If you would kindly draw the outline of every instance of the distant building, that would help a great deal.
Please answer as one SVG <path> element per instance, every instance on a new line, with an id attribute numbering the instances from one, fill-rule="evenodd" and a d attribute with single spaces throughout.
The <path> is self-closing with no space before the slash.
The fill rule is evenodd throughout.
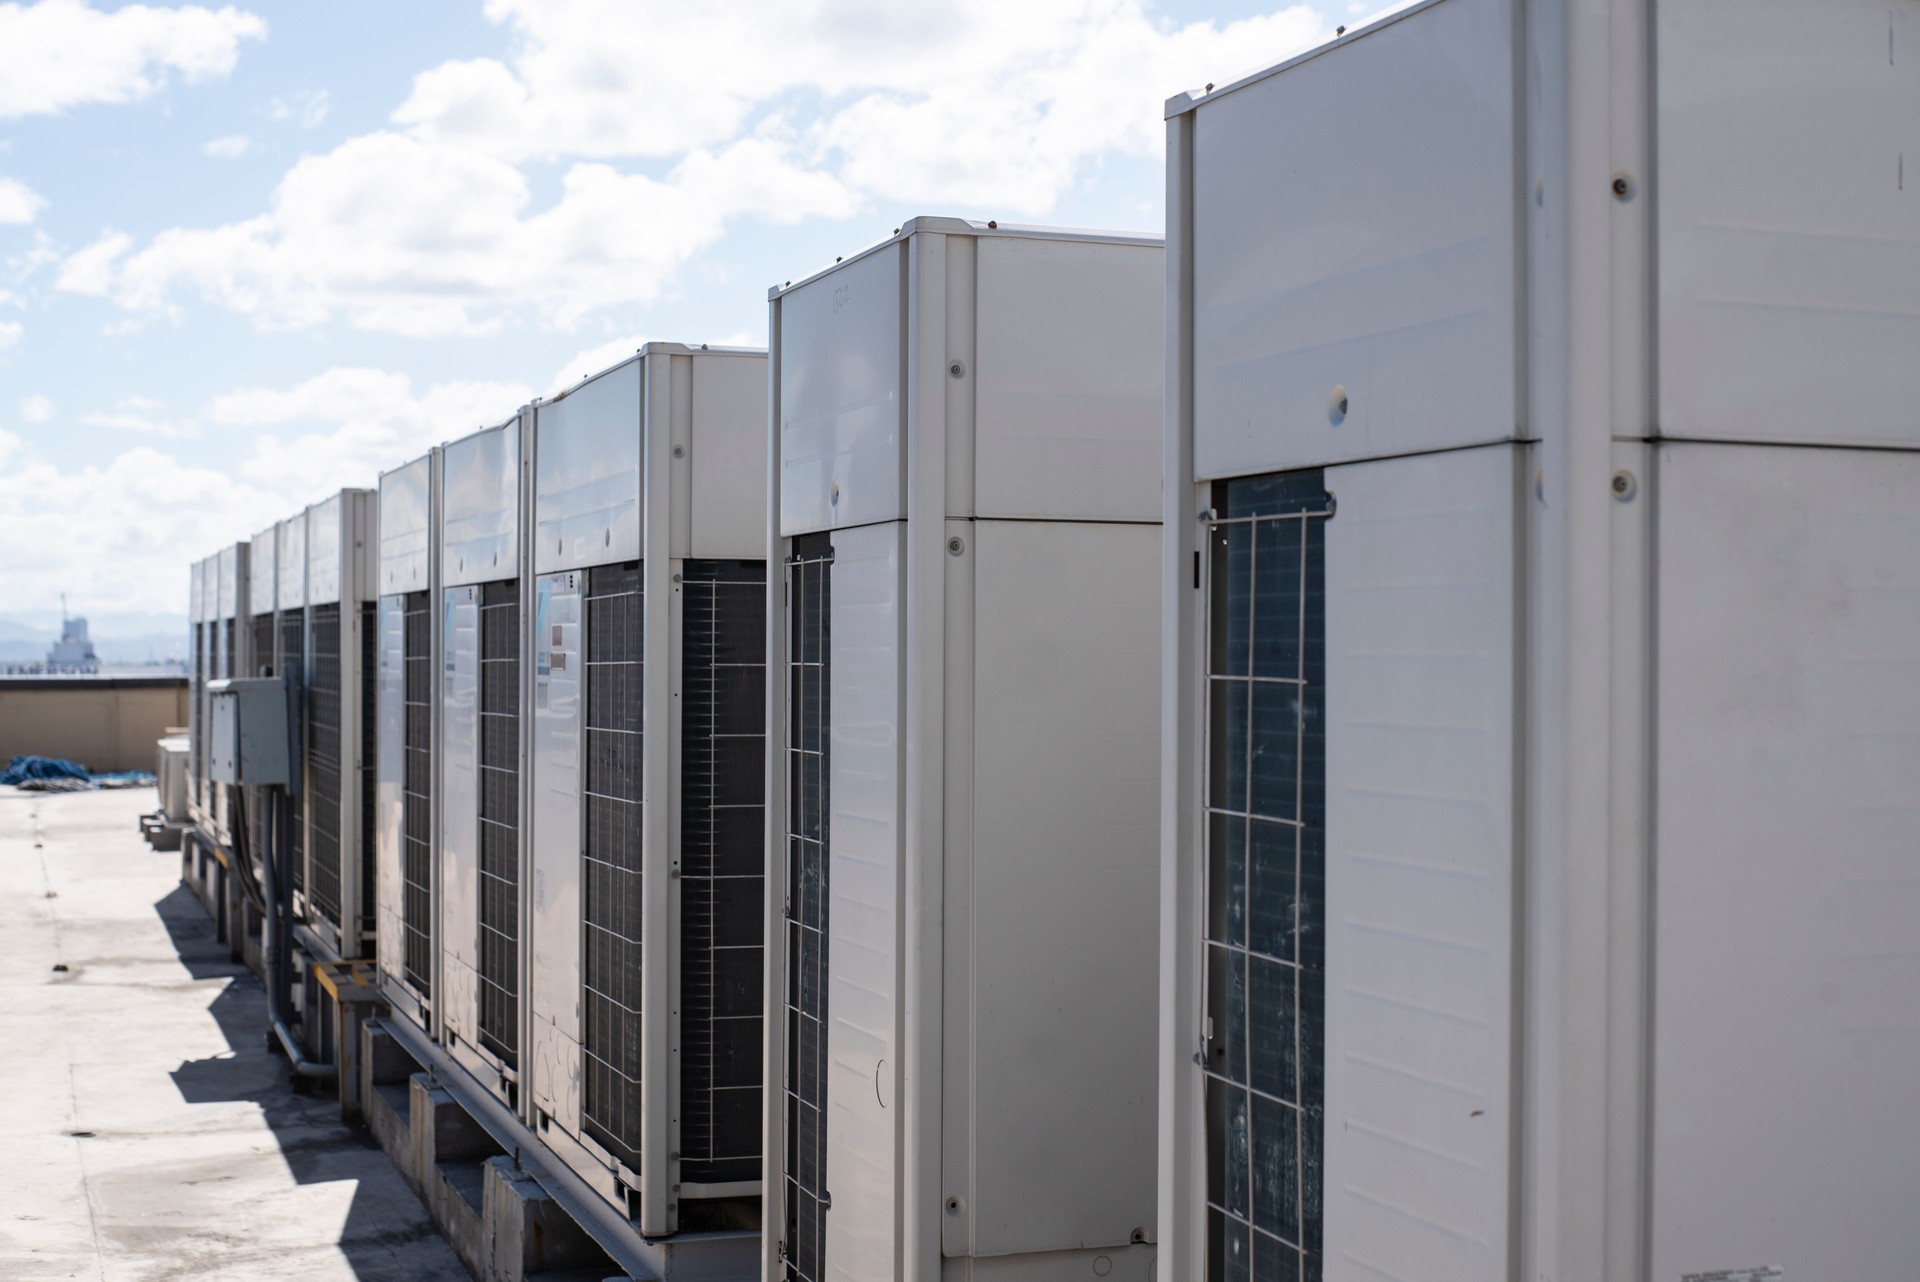
<path id="1" fill-rule="evenodd" d="M 99 671 L 99 661 L 88 634 L 86 619 L 79 617 L 66 617 L 63 610 L 62 634 L 48 652 L 47 667 L 50 672 L 69 672 L 94 673 Z"/>

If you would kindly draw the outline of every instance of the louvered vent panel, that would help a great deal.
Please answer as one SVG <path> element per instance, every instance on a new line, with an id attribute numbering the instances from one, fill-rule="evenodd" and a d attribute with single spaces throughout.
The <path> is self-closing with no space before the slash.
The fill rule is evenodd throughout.
<path id="1" fill-rule="evenodd" d="M 1323 1276 L 1322 1242 L 1325 853 L 1324 524 L 1331 512 L 1318 471 L 1236 480 L 1215 486 L 1209 578 L 1206 992 L 1211 1037 L 1207 1041 L 1208 1282 L 1267 1278 L 1316 1282 Z"/>
<path id="2" fill-rule="evenodd" d="M 331 604 L 310 607 L 311 683 L 307 691 L 309 760 L 309 813 L 311 817 L 310 883 L 308 889 L 312 908 L 339 929 L 340 921 L 342 828 L 342 671 L 340 606 Z"/>
<path id="3" fill-rule="evenodd" d="M 681 782 L 681 1179 L 696 1182 L 752 1181 L 760 1176 L 765 786 L 765 563 L 761 561 L 687 561 L 683 570 Z"/>
<path id="4" fill-rule="evenodd" d="M 787 568 L 790 627 L 788 663 L 788 902 L 786 907 L 788 984 L 784 1002 L 787 1078 L 785 1276 L 795 1282 L 823 1282 L 825 1249 L 827 1102 L 827 988 L 829 755 L 830 595 L 832 550 L 829 535 L 819 534 L 795 539 Z"/>
<path id="5" fill-rule="evenodd" d="M 430 650 L 431 620 L 428 593 L 419 591 L 406 596 L 404 626 L 405 698 L 405 776 L 403 814 L 403 898 L 404 964 L 407 981 L 424 997 L 431 997 L 432 950 L 434 937 L 431 857 L 432 753 L 432 675 Z"/>
<path id="6" fill-rule="evenodd" d="M 260 788 L 250 789 L 247 800 L 249 847 L 251 858 L 257 862 L 265 860 L 268 848 L 268 808 L 266 791 Z M 279 672 L 275 662 L 276 621 L 272 612 L 252 616 L 252 675 L 258 675 L 263 667 Z"/>
<path id="7" fill-rule="evenodd" d="M 291 766 L 298 787 L 290 789 L 287 801 L 290 812 L 291 837 L 287 855 L 291 871 L 290 882 L 294 892 L 304 892 L 306 882 L 305 825 L 308 797 L 305 784 L 299 782 L 304 778 L 304 746 L 306 734 L 304 724 L 296 734 L 296 754 Z M 296 691 L 300 691 L 304 681 L 305 667 L 305 610 L 282 611 L 280 621 L 282 670 Z M 300 706 L 305 707 L 303 692 Z"/>
<path id="8" fill-rule="evenodd" d="M 376 901 L 377 876 L 375 834 L 378 740 L 377 706 L 378 670 L 376 603 L 368 602 L 360 605 L 359 687 L 361 756 L 360 763 L 359 929 L 362 937 L 362 953 L 372 955 L 371 943 L 377 930 Z"/>
<path id="9" fill-rule="evenodd" d="M 481 589 L 480 620 L 479 1002 L 481 1043 L 509 1065 L 517 1065 L 519 862 L 519 751 L 520 595 L 517 580 L 485 584 Z"/>
<path id="10" fill-rule="evenodd" d="M 208 719 L 206 685 L 208 677 L 208 624 L 201 622 L 193 626 L 194 710 L 195 731 L 192 741 L 193 782 L 195 798 L 201 808 L 205 808 L 208 791 L 207 770 L 207 741 L 210 730 Z"/>
<path id="11" fill-rule="evenodd" d="M 586 817 L 584 868 L 583 1064 L 586 1076 L 582 1114 L 586 1131 L 630 1167 L 638 1168 L 641 1144 L 642 1014 L 642 779 L 643 582 L 639 562 L 589 570 L 585 605 Z"/>

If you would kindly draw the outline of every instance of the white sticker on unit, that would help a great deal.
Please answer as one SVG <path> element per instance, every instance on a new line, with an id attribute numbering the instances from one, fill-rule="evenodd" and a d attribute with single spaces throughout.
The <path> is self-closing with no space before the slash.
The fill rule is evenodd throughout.
<path id="1" fill-rule="evenodd" d="M 1785 1271 L 1776 1265 L 1689 1273 L 1681 1275 L 1680 1282 L 1785 1282 Z"/>

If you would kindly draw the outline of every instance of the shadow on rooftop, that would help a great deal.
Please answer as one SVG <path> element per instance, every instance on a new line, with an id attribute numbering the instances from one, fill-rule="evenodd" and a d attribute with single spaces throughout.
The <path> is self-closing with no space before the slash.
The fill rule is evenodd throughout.
<path id="1" fill-rule="evenodd" d="M 330 1088 L 311 1095 L 295 1093 L 285 1059 L 270 1049 L 265 987 L 249 970 L 229 959 L 227 946 L 216 939 L 215 926 L 191 891 L 180 885 L 153 905 L 184 966 L 196 980 L 227 979 L 208 1006 L 230 1049 L 213 1057 L 183 1062 L 170 1076 L 188 1104 L 250 1102 L 259 1106 L 291 1174 L 301 1185 L 353 1180 L 356 1189 L 337 1244 L 360 1282 L 432 1282 L 467 1278 L 425 1210 L 366 1131 L 343 1122 Z"/>

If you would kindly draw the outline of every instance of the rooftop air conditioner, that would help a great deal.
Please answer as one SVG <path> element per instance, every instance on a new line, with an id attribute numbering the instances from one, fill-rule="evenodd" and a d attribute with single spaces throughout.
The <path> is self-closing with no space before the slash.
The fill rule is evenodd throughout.
<path id="1" fill-rule="evenodd" d="M 1172 1279 L 1816 1278 L 1902 1276 L 1919 1257 L 1920 1120 L 1912 1100 L 1920 1017 L 1915 809 L 1920 797 L 1920 217 L 1899 183 L 1896 138 L 1920 113 L 1919 15 L 1870 0 L 1562 4 L 1435 0 L 1256 76 L 1169 104 L 1166 881 L 1160 1276 Z"/>
<path id="2" fill-rule="evenodd" d="M 658 344 L 532 408 L 532 634 L 530 999 L 532 1120 L 551 1148 L 649 1235 L 759 1226 L 762 1036 L 767 368 L 765 353 Z M 752 1260 L 749 1243 L 726 1244 Z"/>
<path id="3" fill-rule="evenodd" d="M 431 1010 L 435 991 L 435 915 L 437 871 L 434 855 L 435 737 L 438 679 L 434 640 L 439 614 L 433 605 L 438 579 L 436 526 L 438 450 L 380 476 L 379 489 L 377 781 L 374 798 L 379 969 L 392 1007 L 424 1032 L 432 1034 Z"/>
<path id="4" fill-rule="evenodd" d="M 304 691 L 308 678 L 307 655 L 307 512 L 303 510 L 277 525 L 276 550 L 276 592 L 280 637 L 277 653 L 279 668 L 295 695 L 295 707 L 304 713 Z M 307 797 L 305 780 L 306 718 L 301 714 L 289 731 L 294 760 L 289 764 L 292 783 L 287 795 L 289 846 L 285 857 L 293 915 L 297 921 L 307 917 Z"/>
<path id="5" fill-rule="evenodd" d="M 779 569 L 769 584 L 769 994 L 766 1279 L 866 1281 L 944 1276 L 1149 1278 L 1153 1267 L 1155 974 L 1157 692 L 1163 262 L 1160 240 L 917 218 L 884 244 L 771 295 L 773 496 L 770 538 Z"/>
<path id="6" fill-rule="evenodd" d="M 374 928 L 372 806 L 375 746 L 373 700 L 376 494 L 371 490 L 347 489 L 309 507 L 306 524 L 306 675 L 302 686 L 305 724 L 306 924 L 335 960 L 369 956 Z"/>
<path id="7" fill-rule="evenodd" d="M 523 807 L 522 651 L 526 633 L 522 613 L 523 415 L 441 447 L 440 456 L 439 554 L 442 589 L 440 719 L 436 756 L 441 878 L 436 896 L 441 971 L 435 976 L 437 1025 L 448 1051 L 509 1107 L 518 1107 L 522 1069 Z"/>

